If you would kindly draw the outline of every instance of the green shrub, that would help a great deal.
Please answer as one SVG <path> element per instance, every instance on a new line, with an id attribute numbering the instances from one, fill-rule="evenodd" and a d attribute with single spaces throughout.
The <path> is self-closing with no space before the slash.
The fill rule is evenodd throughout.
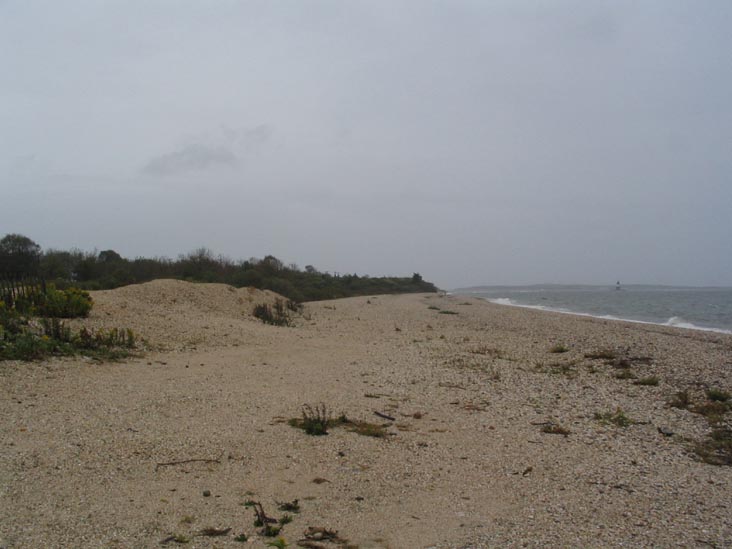
<path id="1" fill-rule="evenodd" d="M 254 316 L 267 324 L 279 326 L 287 326 L 291 325 L 292 320 L 288 311 L 291 310 L 298 310 L 297 304 L 291 301 L 286 304 L 283 300 L 277 299 L 272 307 L 266 304 L 260 304 L 255 306 L 253 313 Z M 295 305 L 290 305 L 291 302 Z"/>
<path id="2" fill-rule="evenodd" d="M 570 430 L 557 424 L 551 423 L 552 422 L 542 425 L 541 432 L 548 434 L 556 434 L 565 436 L 565 437 L 571 434 Z"/>
<path id="3" fill-rule="evenodd" d="M 694 450 L 703 462 L 713 465 L 722 466 L 732 466 L 732 431 L 728 428 L 718 428 L 712 430 L 708 437 L 695 445 Z"/>
<path id="4" fill-rule="evenodd" d="M 88 316 L 93 304 L 93 302 L 88 292 L 75 288 L 68 288 L 64 290 L 57 290 L 54 285 L 49 285 L 45 294 L 37 307 L 37 313 L 41 316 L 56 318 L 75 318 Z"/>
<path id="5" fill-rule="evenodd" d="M 683 409 L 687 409 L 691 404 L 691 397 L 687 389 L 682 391 L 678 391 L 668 402 L 668 405 L 675 408 Z"/>
<path id="6" fill-rule="evenodd" d="M 0 301 L 0 340 L 8 338 L 15 334 L 21 333 L 23 329 L 27 324 L 27 320 L 23 317 L 14 309 L 8 307 L 4 302 Z"/>
<path id="7" fill-rule="evenodd" d="M 332 423 L 331 414 L 324 403 L 322 403 L 313 407 L 307 404 L 302 407 L 302 418 L 290 420 L 290 425 L 301 428 L 308 434 L 314 436 L 320 436 L 328 434 L 328 428 Z"/>
<path id="8" fill-rule="evenodd" d="M 722 390 L 713 388 L 706 391 L 707 398 L 712 401 L 719 402 L 726 402 L 730 400 L 731 396 L 729 392 Z"/>
<path id="9" fill-rule="evenodd" d="M 612 424 L 618 427 L 627 427 L 635 423 L 635 421 L 628 417 L 621 408 L 617 408 L 615 412 L 595 413 L 593 418 L 603 423 Z"/>
<path id="10" fill-rule="evenodd" d="M 635 385 L 646 386 L 658 386 L 659 382 L 659 378 L 655 376 L 648 376 L 650 377 L 645 377 L 638 380 L 634 382 Z"/>
<path id="11" fill-rule="evenodd" d="M 602 350 L 589 353 L 585 353 L 585 358 L 592 359 L 599 359 L 612 360 L 617 357 L 617 353 L 612 350 Z"/>

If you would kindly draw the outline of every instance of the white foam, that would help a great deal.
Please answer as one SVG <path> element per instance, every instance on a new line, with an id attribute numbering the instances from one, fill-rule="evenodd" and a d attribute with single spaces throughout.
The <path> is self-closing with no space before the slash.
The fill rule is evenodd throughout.
<path id="1" fill-rule="evenodd" d="M 706 327 L 699 326 L 689 322 L 680 317 L 671 317 L 665 322 L 654 322 L 623 318 L 610 315 L 598 315 L 576 312 L 560 308 L 554 308 L 538 305 L 531 305 L 519 304 L 509 298 L 502 297 L 500 298 L 483 298 L 490 302 L 500 305 L 517 307 L 566 314 L 572 314 L 578 316 L 583 316 L 607 320 L 629 322 L 643 324 L 666 326 L 725 334 L 732 334 L 732 331 L 718 328 Z"/>

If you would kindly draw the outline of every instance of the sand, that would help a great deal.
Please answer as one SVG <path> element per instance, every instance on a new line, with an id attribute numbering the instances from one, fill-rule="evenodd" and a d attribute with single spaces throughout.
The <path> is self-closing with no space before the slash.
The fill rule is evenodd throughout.
<path id="1" fill-rule="evenodd" d="M 96 305 L 86 325 L 131 327 L 146 338 L 149 351 L 120 363 L 100 363 L 81 358 L 32 363 L 0 362 L 0 548 L 79 547 L 265 547 L 269 540 L 258 535 L 247 500 L 259 501 L 270 516 L 281 517 L 276 503 L 298 499 L 302 511 L 281 532 L 292 548 L 308 527 L 326 527 L 359 548 L 576 547 L 732 547 L 732 468 L 703 464 L 690 449 L 711 430 L 704 416 L 666 404 L 676 391 L 688 389 L 696 400 L 710 387 L 732 390 L 732 336 L 513 308 L 457 296 L 417 295 L 365 297 L 307 304 L 293 327 L 269 327 L 251 317 L 252 304 L 276 299 L 270 292 L 168 280 L 93 294 Z M 353 419 L 388 425 L 386 437 L 373 439 L 338 427 L 322 438 L 309 436 L 285 422 L 300 415 L 301 405 L 320 403 Z M 620 369 L 584 354 L 610 348 L 619 357 L 648 357 L 629 368 L 637 377 L 658 376 L 659 386 L 641 386 L 614 376 Z M 636 423 L 624 428 L 598 421 L 593 415 L 620 409 Z M 204 528 L 233 528 L 221 538 L 198 535 Z M 569 429 L 568 436 L 541 432 L 547 423 Z M 555 344 L 568 347 L 566 353 L 550 353 Z M 189 543 L 161 542 L 175 535 Z M 241 532 L 249 536 L 247 543 L 234 540 Z M 396 418 L 392 422 L 374 415 L 374 411 Z"/>

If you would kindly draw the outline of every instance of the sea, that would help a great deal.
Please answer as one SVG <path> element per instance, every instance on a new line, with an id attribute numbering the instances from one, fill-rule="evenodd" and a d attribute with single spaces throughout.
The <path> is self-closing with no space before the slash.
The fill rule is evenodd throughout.
<path id="1" fill-rule="evenodd" d="M 732 287 L 682 287 L 639 285 L 591 286 L 548 285 L 529 286 L 484 286 L 455 290 L 451 293 L 479 297 L 496 304 L 583 315 L 605 319 L 629 321 L 732 334 Z"/>

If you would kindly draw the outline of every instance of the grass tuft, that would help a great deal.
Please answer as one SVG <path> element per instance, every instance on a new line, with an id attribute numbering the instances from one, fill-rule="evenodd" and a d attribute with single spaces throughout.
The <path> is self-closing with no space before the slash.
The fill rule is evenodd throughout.
<path id="1" fill-rule="evenodd" d="M 571 433 L 570 430 L 557 424 L 549 423 L 550 424 L 542 425 L 541 432 L 548 434 L 555 434 L 562 435 L 566 437 Z"/>
<path id="2" fill-rule="evenodd" d="M 617 358 L 617 353 L 612 350 L 600 350 L 595 352 L 585 353 L 584 357 L 590 359 L 595 359 L 612 360 Z"/>
<path id="3" fill-rule="evenodd" d="M 629 369 L 622 369 L 618 371 L 617 371 L 615 375 L 613 376 L 617 379 L 635 379 L 636 375 Z"/>
<path id="4" fill-rule="evenodd" d="M 634 381 L 634 385 L 645 386 L 658 386 L 659 382 L 659 378 L 655 376 L 645 377 Z"/>
<path id="5" fill-rule="evenodd" d="M 603 423 L 615 425 L 615 426 L 625 428 L 635 423 L 635 421 L 628 417 L 621 408 L 617 408 L 615 412 L 595 413 L 593 418 Z"/>
<path id="6" fill-rule="evenodd" d="M 710 401 L 719 402 L 727 402 L 730 400 L 731 396 L 729 392 L 719 389 L 713 388 L 706 391 L 706 396 Z"/>
<path id="7" fill-rule="evenodd" d="M 288 422 L 291 426 L 303 429 L 308 434 L 314 436 L 322 436 L 328 434 L 328 429 L 332 422 L 331 413 L 323 402 L 313 407 L 308 404 L 303 405 L 302 410 L 302 417 L 292 419 Z"/>
<path id="8" fill-rule="evenodd" d="M 691 397 L 687 389 L 682 391 L 678 391 L 668 402 L 668 405 L 675 408 L 684 409 L 688 409 L 691 404 Z"/>
<path id="9" fill-rule="evenodd" d="M 704 463 L 720 466 L 732 466 L 732 431 L 728 428 L 719 428 L 714 430 L 702 441 L 697 443 L 694 448 L 695 452 Z"/>

